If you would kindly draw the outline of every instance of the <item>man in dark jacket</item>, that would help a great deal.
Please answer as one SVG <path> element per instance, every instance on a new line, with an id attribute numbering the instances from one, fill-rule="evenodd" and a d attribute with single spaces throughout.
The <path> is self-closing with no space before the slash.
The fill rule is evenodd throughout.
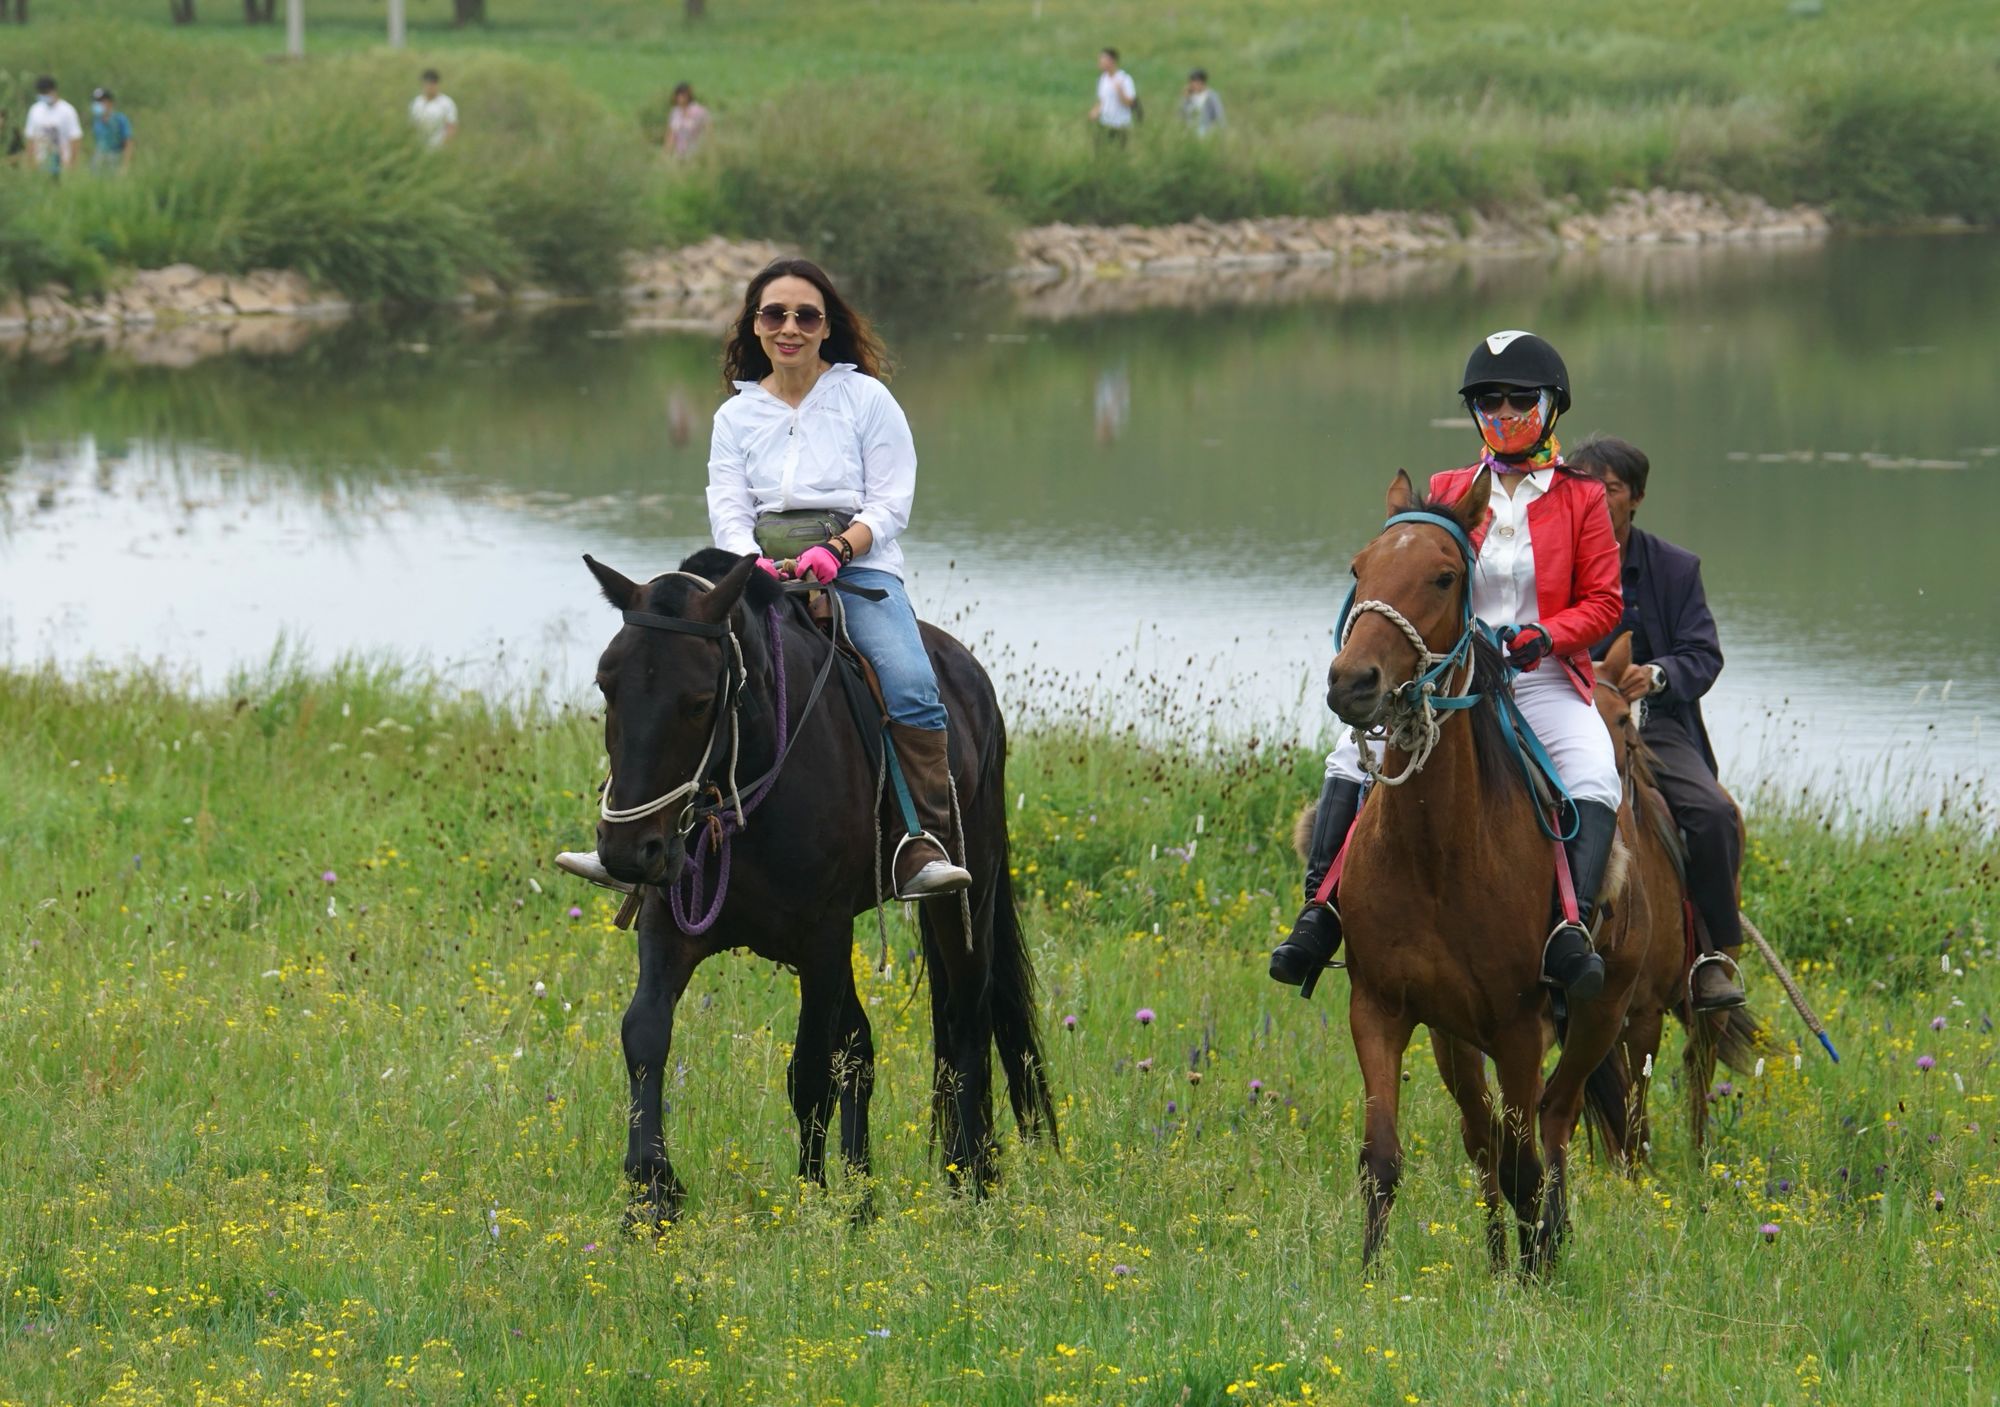
<path id="1" fill-rule="evenodd" d="M 1724 667 L 1715 622 L 1706 601 L 1697 555 L 1636 528 L 1632 520 L 1645 495 L 1650 466 L 1647 456 L 1625 440 L 1596 436 L 1568 456 L 1572 465 L 1598 474 L 1606 485 L 1606 502 L 1621 551 L 1624 613 L 1618 628 L 1591 652 L 1601 658 L 1618 634 L 1632 632 L 1632 665 L 1623 679 L 1607 680 L 1629 699 L 1644 702 L 1642 737 L 1654 755 L 1658 785 L 1686 841 L 1688 892 L 1715 950 L 1729 962 L 1701 961 L 1692 975 L 1693 1003 L 1699 1011 L 1741 1006 L 1746 997 L 1732 970 L 1743 937 L 1735 890 L 1743 847 L 1735 804 L 1719 784 L 1716 761 L 1699 703 Z"/>

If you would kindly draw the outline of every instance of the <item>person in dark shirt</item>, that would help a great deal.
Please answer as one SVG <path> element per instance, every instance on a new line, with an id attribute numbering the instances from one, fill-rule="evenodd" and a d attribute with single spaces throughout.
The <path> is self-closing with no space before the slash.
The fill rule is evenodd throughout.
<path id="1" fill-rule="evenodd" d="M 1570 454 L 1570 463 L 1602 477 L 1621 559 L 1624 612 L 1618 627 L 1591 651 L 1600 660 L 1619 633 L 1632 632 L 1632 665 L 1623 679 L 1606 680 L 1644 708 L 1641 736 L 1654 755 L 1658 785 L 1686 841 L 1688 893 L 1716 952 L 1728 962 L 1698 961 L 1692 977 L 1693 1004 L 1698 1011 L 1742 1006 L 1746 998 L 1733 970 L 1742 938 L 1736 881 L 1743 853 L 1736 805 L 1719 784 L 1716 761 L 1699 704 L 1724 667 L 1716 625 L 1706 600 L 1697 555 L 1634 527 L 1633 518 L 1645 497 L 1651 462 L 1635 445 L 1613 437 L 1593 437 Z"/>

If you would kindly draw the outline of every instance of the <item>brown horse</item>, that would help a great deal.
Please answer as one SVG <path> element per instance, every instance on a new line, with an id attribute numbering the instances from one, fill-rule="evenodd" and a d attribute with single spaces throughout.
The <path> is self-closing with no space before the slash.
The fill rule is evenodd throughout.
<path id="1" fill-rule="evenodd" d="M 1507 686 L 1498 652 L 1472 631 L 1474 707 L 1440 715 L 1429 743 L 1385 748 L 1384 778 L 1417 764 L 1400 785 L 1378 785 L 1351 829 L 1340 886 L 1351 990 L 1349 1021 L 1368 1101 L 1360 1163 L 1367 1200 L 1364 1262 L 1378 1253 L 1402 1166 L 1397 1121 L 1403 1055 L 1416 1024 L 1428 1025 L 1439 1072 L 1460 1109 L 1464 1146 L 1480 1172 L 1488 1245 L 1497 1269 L 1508 1263 L 1502 1201 L 1516 1214 L 1521 1267 L 1535 1271 L 1551 1265 L 1566 1231 L 1567 1150 L 1585 1101 L 1614 1158 L 1624 1154 L 1625 1090 L 1613 1048 L 1646 957 L 1629 933 L 1616 862 L 1609 867 L 1596 941 L 1607 962 L 1606 986 L 1595 1000 L 1575 1005 L 1559 1033 L 1540 974 L 1554 879 L 1553 844 L 1538 827 L 1532 796 L 1512 765 L 1493 695 Z M 1469 614 L 1470 562 L 1450 528 L 1417 520 L 1389 527 L 1354 558 L 1355 599 L 1366 602 L 1328 672 L 1328 703 L 1344 721 L 1408 739 L 1412 692 L 1402 686 L 1451 650 Z M 1485 518 L 1492 480 L 1481 475 L 1456 504 L 1426 504 L 1400 471 L 1387 494 L 1391 516 L 1413 511 L 1449 518 L 1467 535 Z M 1432 659 L 1419 661 L 1412 640 L 1381 606 L 1387 606 L 1420 635 Z M 1486 1082 L 1482 1054 L 1494 1060 L 1501 1086 L 1497 1108 Z M 1542 1064 L 1552 1035 L 1563 1051 L 1545 1087 Z"/>
<path id="2" fill-rule="evenodd" d="M 1760 1021 L 1745 1008 L 1704 1014 L 1696 1021 L 1687 984 L 1694 951 L 1694 912 L 1685 894 L 1685 856 L 1674 819 L 1655 780 L 1651 751 L 1644 743 L 1633 705 L 1610 681 L 1622 678 L 1633 661 L 1630 632 L 1619 635 L 1607 653 L 1596 684 L 1595 704 L 1611 733 L 1625 790 L 1625 805 L 1621 810 L 1621 837 L 1631 853 L 1627 904 L 1634 928 L 1647 934 L 1642 948 L 1646 955 L 1618 1047 L 1630 1089 L 1628 1151 L 1635 1160 L 1648 1157 L 1652 1146 L 1647 1101 L 1666 1014 L 1670 1011 L 1689 1033 L 1683 1053 L 1693 1147 L 1700 1148 L 1705 1142 L 1708 1099 L 1718 1055 L 1733 1068 L 1749 1070 L 1763 1042 Z"/>

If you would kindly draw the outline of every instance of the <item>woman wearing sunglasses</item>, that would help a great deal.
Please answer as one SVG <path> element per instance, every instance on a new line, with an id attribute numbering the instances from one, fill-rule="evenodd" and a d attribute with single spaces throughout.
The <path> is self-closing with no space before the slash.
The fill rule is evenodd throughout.
<path id="1" fill-rule="evenodd" d="M 830 583 L 835 578 L 883 593 L 880 599 L 843 594 L 847 633 L 880 679 L 890 721 L 889 732 L 925 834 L 900 846 L 893 867 L 896 896 L 909 900 L 964 889 L 971 878 L 946 849 L 953 834 L 945 710 L 903 581 L 903 555 L 897 540 L 910 520 L 918 464 L 907 418 L 884 383 L 887 353 L 867 320 L 841 297 L 824 271 L 805 259 L 780 259 L 753 277 L 724 352 L 723 373 L 735 392 L 714 415 L 707 497 L 713 541 L 727 551 L 760 554 L 760 565 L 774 574 Z"/>
<path id="2" fill-rule="evenodd" d="M 1495 631 L 1517 676 L 1513 687 L 1520 711 L 1552 757 L 1579 810 L 1579 827 L 1566 848 L 1578 902 L 1579 922 L 1559 922 L 1544 947 L 1542 981 L 1576 1000 L 1590 1000 L 1603 988 L 1604 964 L 1590 944 L 1588 930 L 1615 834 L 1620 785 L 1610 736 L 1593 707 L 1589 646 L 1613 630 L 1623 611 L 1619 555 L 1601 481 L 1564 463 L 1554 427 L 1571 403 L 1567 370 L 1552 345 L 1532 333 L 1502 330 L 1482 340 L 1467 363 L 1460 394 L 1483 444 L 1477 464 L 1432 476 L 1429 489 L 1432 502 L 1456 503 L 1482 472 L 1493 476 L 1488 520 L 1470 538 L 1477 556 L 1471 585 L 1473 614 Z M 1291 933 L 1271 955 L 1271 977 L 1296 986 L 1333 959 L 1342 939 L 1335 905 L 1312 902 L 1358 811 L 1364 775 L 1357 744 L 1349 731 L 1330 756 L 1309 846 L 1305 886 L 1307 901 Z"/>

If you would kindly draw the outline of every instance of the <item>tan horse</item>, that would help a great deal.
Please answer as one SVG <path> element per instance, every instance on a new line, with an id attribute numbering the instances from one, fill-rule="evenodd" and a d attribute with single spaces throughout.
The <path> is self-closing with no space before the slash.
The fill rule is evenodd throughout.
<path id="1" fill-rule="evenodd" d="M 1549 1266 L 1566 1231 L 1567 1147 L 1586 1104 L 1614 1159 L 1624 1156 L 1626 1105 L 1621 1063 L 1613 1052 L 1634 990 L 1651 960 L 1645 934 L 1631 934 L 1616 861 L 1609 868 L 1596 943 L 1607 963 L 1606 985 L 1597 999 L 1571 1008 L 1566 1032 L 1556 1033 L 1548 992 L 1540 983 L 1542 947 L 1550 928 L 1554 844 L 1539 830 L 1529 790 L 1513 768 L 1491 695 L 1506 685 L 1500 657 L 1476 639 L 1471 687 L 1484 697 L 1470 709 L 1440 715 L 1428 756 L 1402 785 L 1378 784 L 1351 831 L 1340 888 L 1351 991 L 1348 1015 L 1368 1101 L 1360 1164 L 1368 1203 L 1363 1260 L 1378 1252 L 1402 1167 L 1397 1125 L 1403 1053 L 1417 1024 L 1429 1026 L 1437 1067 L 1461 1111 L 1463 1144 L 1480 1173 L 1489 1249 L 1497 1268 L 1507 1261 L 1502 1204 L 1515 1212 L 1522 1269 Z M 1356 599 L 1385 604 L 1413 628 L 1436 658 L 1451 652 L 1466 610 L 1469 563 L 1447 528 L 1419 521 L 1398 523 L 1355 557 Z M 1422 669 L 1412 641 L 1380 608 L 1359 614 L 1329 671 L 1328 704 L 1343 720 L 1366 728 L 1410 721 L 1407 683 Z M 1416 510 L 1452 518 L 1468 535 L 1486 516 L 1491 480 L 1482 474 L 1457 504 L 1425 504 L 1400 471 L 1387 494 L 1390 515 Z M 1382 762 L 1385 777 L 1405 771 L 1413 752 L 1389 746 Z M 1497 1107 L 1487 1084 L 1482 1055 L 1493 1058 L 1501 1088 Z M 1559 1034 L 1563 1050 L 1545 1086 L 1543 1057 Z"/>
<path id="2" fill-rule="evenodd" d="M 1683 876 L 1685 861 L 1676 824 L 1654 778 L 1652 755 L 1642 738 L 1634 707 L 1610 681 L 1622 678 L 1633 661 L 1630 632 L 1619 635 L 1607 653 L 1596 686 L 1594 704 L 1611 732 L 1625 789 L 1625 804 L 1621 809 L 1621 838 L 1632 853 L 1627 901 L 1634 927 L 1646 932 L 1645 960 L 1618 1046 L 1629 1087 L 1629 1154 L 1635 1159 L 1646 1159 L 1652 1148 L 1647 1101 L 1666 1014 L 1671 1012 L 1689 1033 L 1683 1054 L 1693 1147 L 1705 1144 L 1708 1092 L 1712 1085 L 1718 1055 L 1733 1068 L 1750 1070 L 1764 1039 L 1759 1020 L 1745 1008 L 1707 1013 L 1695 1021 L 1687 982 L 1693 955 L 1693 911 L 1687 901 Z"/>

